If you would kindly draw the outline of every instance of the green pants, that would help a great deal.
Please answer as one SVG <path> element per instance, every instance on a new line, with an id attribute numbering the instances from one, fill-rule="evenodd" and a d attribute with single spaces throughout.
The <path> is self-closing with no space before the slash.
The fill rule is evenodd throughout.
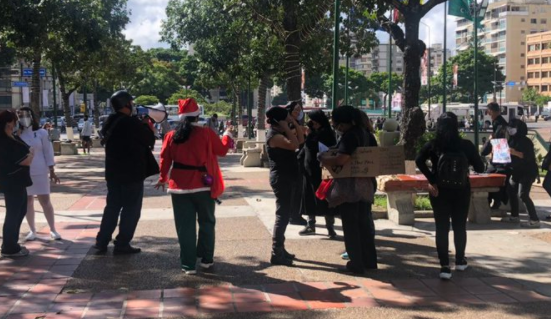
<path id="1" fill-rule="evenodd" d="M 210 196 L 210 191 L 187 194 L 171 194 L 176 228 L 180 246 L 180 256 L 182 269 L 189 270 L 195 270 L 197 258 L 201 258 L 204 263 L 209 263 L 213 262 L 214 249 L 215 243 L 215 202 Z M 199 236 L 197 241 L 196 224 L 198 220 L 199 228 Z"/>

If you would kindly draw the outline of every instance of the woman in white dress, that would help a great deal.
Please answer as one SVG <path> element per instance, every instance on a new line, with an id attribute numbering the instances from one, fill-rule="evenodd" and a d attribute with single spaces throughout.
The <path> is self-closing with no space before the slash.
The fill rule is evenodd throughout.
<path id="1" fill-rule="evenodd" d="M 56 176 L 54 168 L 55 164 L 52 144 L 49 139 L 48 132 L 39 126 L 39 119 L 29 107 L 21 107 L 18 112 L 21 131 L 20 136 L 23 141 L 35 150 L 35 156 L 30 168 L 30 173 L 33 185 L 27 188 L 28 197 L 26 218 L 30 229 L 29 233 L 26 237 L 27 241 L 36 240 L 36 235 L 34 201 L 34 196 L 36 196 L 42 208 L 50 228 L 50 237 L 55 240 L 60 240 L 61 236 L 57 231 L 55 225 L 54 209 L 50 199 L 50 180 L 55 183 L 59 183 L 60 179 Z"/>

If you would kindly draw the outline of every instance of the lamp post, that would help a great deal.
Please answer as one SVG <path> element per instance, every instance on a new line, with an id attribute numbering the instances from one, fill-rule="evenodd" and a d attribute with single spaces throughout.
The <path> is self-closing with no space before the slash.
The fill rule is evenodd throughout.
<path id="1" fill-rule="evenodd" d="M 420 22 L 420 23 L 427 27 L 428 31 L 429 39 L 429 47 L 427 48 L 428 52 L 428 73 L 427 77 L 428 93 L 428 114 L 429 120 L 431 117 L 431 85 L 430 81 L 431 77 L 431 39 L 430 32 L 431 28 L 425 23 L 421 21 Z"/>
<path id="2" fill-rule="evenodd" d="M 337 103 L 338 76 L 339 60 L 339 40 L 340 18 L 340 0 L 335 0 L 334 13 L 335 11 L 334 24 L 334 32 L 333 55 L 333 72 L 332 95 L 332 110 L 336 109 Z"/>
<path id="3" fill-rule="evenodd" d="M 483 19 L 488 5 L 488 0 L 483 0 L 479 3 L 475 0 L 471 4 L 471 16 L 473 17 L 474 39 L 474 90 L 473 94 L 474 100 L 474 112 L 475 116 L 474 127 L 474 134 L 475 144 L 478 150 L 479 144 L 479 130 L 478 99 L 478 31 L 479 19 Z"/>
<path id="4" fill-rule="evenodd" d="M 443 43 L 444 41 L 443 60 L 443 81 L 442 85 L 443 89 L 443 102 L 442 113 L 446 112 L 447 94 L 446 90 L 447 74 L 447 17 L 448 13 L 447 2 L 446 0 L 444 3 L 444 36 Z"/>

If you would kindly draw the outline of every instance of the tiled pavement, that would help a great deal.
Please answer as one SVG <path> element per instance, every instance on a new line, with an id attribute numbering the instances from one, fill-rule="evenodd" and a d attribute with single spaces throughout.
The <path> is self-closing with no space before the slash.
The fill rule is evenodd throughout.
<path id="1" fill-rule="evenodd" d="M 31 257 L 16 259 L 0 259 L 0 318 L 136 318 L 193 316 L 203 313 L 264 312 L 340 308 L 436 306 L 445 307 L 461 304 L 521 303 L 551 300 L 525 288 L 517 282 L 507 278 L 494 277 L 478 278 L 461 278 L 446 282 L 435 279 L 424 279 L 395 280 L 390 283 L 351 276 L 349 281 L 337 282 L 296 282 L 238 287 L 230 285 L 195 289 L 187 288 L 141 291 L 107 291 L 94 294 L 88 293 L 69 293 L 63 290 L 66 283 L 90 249 L 97 231 L 97 224 L 60 223 L 59 227 L 65 239 L 61 241 L 34 241 L 26 245 L 32 252 Z"/>

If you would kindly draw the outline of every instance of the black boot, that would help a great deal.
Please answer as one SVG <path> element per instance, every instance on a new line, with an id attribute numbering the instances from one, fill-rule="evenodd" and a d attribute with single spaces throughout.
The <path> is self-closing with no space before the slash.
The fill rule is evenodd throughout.
<path id="1" fill-rule="evenodd" d="M 290 259 L 286 258 L 284 248 L 274 248 L 272 251 L 270 263 L 273 265 L 277 265 L 292 266 L 293 262 L 292 259 Z"/>
<path id="2" fill-rule="evenodd" d="M 285 258 L 292 260 L 294 260 L 296 256 L 295 254 L 292 254 L 288 252 L 284 247 L 283 250 L 283 251 Z"/>

